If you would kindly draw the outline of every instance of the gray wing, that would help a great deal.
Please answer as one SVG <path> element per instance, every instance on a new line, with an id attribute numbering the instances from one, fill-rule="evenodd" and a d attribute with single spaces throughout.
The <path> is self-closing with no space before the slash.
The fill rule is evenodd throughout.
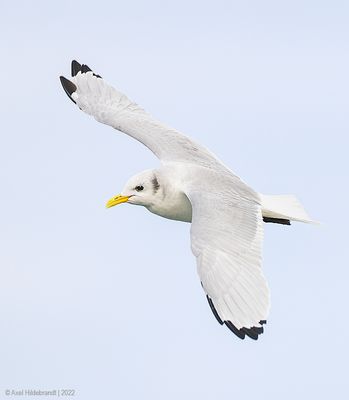
<path id="1" fill-rule="evenodd" d="M 149 148 L 161 161 L 166 162 L 176 161 L 193 163 L 212 168 L 225 169 L 221 162 L 211 153 L 206 149 L 179 132 L 162 124 L 147 113 L 135 103 L 131 101 L 123 94 L 105 82 L 100 76 L 95 74 L 85 65 L 80 65 L 77 61 L 72 61 L 72 76 L 71 80 L 61 77 L 61 82 L 66 93 L 81 110 L 94 117 L 97 121 L 109 125 L 118 130 L 125 133 L 139 141 Z"/>
<path id="2" fill-rule="evenodd" d="M 263 222 L 259 196 L 235 177 L 205 171 L 205 178 L 192 183 L 185 191 L 192 205 L 191 245 L 193 253 L 196 257 L 198 273 L 211 308 L 217 319 L 221 324 L 225 323 L 238 337 L 244 338 L 245 334 L 254 339 L 261 333 L 269 311 L 269 290 L 261 268 L 262 261 L 261 252 L 263 237 Z"/>

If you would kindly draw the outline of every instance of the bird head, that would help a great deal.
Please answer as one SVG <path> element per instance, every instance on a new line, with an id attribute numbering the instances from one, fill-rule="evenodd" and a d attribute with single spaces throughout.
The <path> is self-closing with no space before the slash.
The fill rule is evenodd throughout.
<path id="1" fill-rule="evenodd" d="M 156 196 L 160 188 L 159 180 L 157 175 L 154 170 L 146 170 L 141 173 L 134 176 L 128 180 L 121 193 L 113 197 L 107 202 L 106 207 L 109 208 L 122 203 L 127 203 L 136 205 L 140 205 L 148 207 L 152 205 L 156 200 Z"/>

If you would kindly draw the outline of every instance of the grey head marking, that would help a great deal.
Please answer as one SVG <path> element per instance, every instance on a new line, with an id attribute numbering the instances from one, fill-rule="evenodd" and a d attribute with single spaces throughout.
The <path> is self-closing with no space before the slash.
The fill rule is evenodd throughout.
<path id="1" fill-rule="evenodd" d="M 153 192 L 154 194 L 157 193 L 158 189 L 159 191 L 160 185 L 158 181 L 156 176 L 154 174 L 154 176 L 151 182 L 152 182 L 153 188 Z"/>

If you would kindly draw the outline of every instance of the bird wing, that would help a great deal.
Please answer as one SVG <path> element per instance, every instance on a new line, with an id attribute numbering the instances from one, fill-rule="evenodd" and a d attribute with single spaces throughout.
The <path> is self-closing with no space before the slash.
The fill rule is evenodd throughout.
<path id="1" fill-rule="evenodd" d="M 131 101 L 123 94 L 108 84 L 98 75 L 94 74 L 92 70 L 86 65 L 80 65 L 77 61 L 72 61 L 72 77 L 70 81 L 64 77 L 60 77 L 63 88 L 72 101 L 83 111 L 92 116 L 99 122 L 109 125 L 118 130 L 123 132 L 144 144 L 163 162 L 170 161 L 189 162 L 209 167 L 224 168 L 222 164 L 215 156 L 202 146 L 197 144 L 181 133 L 160 123 L 135 103 Z"/>
<path id="2" fill-rule="evenodd" d="M 213 171 L 204 171 L 205 179 L 197 179 L 188 185 L 185 192 L 192 205 L 191 245 L 193 253 L 197 259 L 197 269 L 210 306 L 219 323 L 224 324 L 238 336 L 243 339 L 245 334 L 254 339 L 261 333 L 269 311 L 269 290 L 261 268 L 261 249 L 263 237 L 262 215 L 259 196 L 236 177 L 217 173 Z"/>

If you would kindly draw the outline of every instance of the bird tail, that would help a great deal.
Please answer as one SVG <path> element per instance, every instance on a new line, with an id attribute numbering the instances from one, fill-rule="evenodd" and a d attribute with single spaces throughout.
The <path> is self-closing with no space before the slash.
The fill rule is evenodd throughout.
<path id="1" fill-rule="evenodd" d="M 311 220 L 304 208 L 296 197 L 292 195 L 264 195 L 260 194 L 261 200 L 262 212 L 263 218 L 265 222 L 273 222 L 283 224 L 290 224 L 290 220 L 294 221 L 298 221 L 306 223 L 316 223 L 316 221 Z"/>

